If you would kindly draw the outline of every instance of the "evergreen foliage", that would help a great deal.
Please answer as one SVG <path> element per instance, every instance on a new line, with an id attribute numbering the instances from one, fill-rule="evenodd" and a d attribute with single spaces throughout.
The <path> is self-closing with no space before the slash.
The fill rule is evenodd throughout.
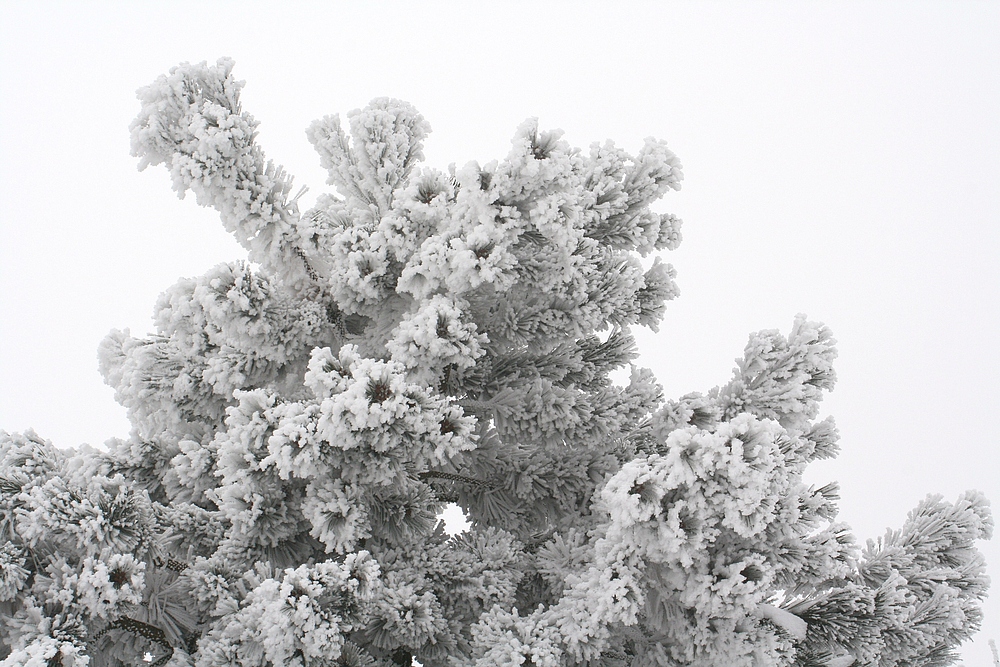
<path id="1" fill-rule="evenodd" d="M 249 256 L 173 286 L 155 304 L 155 333 L 143 339 L 115 330 L 100 345 L 101 371 L 134 425 L 129 439 L 109 441 L 109 450 L 60 450 L 31 432 L 0 436 L 0 666 L 130 665 L 395 667 L 401 665 L 503 667 L 585 664 L 595 667 L 947 665 L 978 626 L 988 581 L 974 541 L 991 537 L 988 501 L 973 491 L 951 503 L 929 496 L 900 528 L 861 548 L 837 517 L 837 485 L 814 488 L 801 481 L 808 463 L 837 455 L 837 431 L 831 419 L 818 420 L 818 402 L 834 383 L 834 341 L 827 327 L 798 316 L 789 333 L 754 333 L 728 384 L 666 402 L 650 371 L 634 367 L 626 387 L 609 378 L 637 358 L 630 326 L 656 327 L 677 290 L 671 265 L 639 258 L 679 246 L 680 220 L 649 207 L 682 180 L 679 161 L 664 143 L 651 139 L 633 156 L 608 141 L 581 152 L 530 120 L 518 127 L 505 160 L 442 172 L 419 165 L 429 125 L 409 104 L 381 97 L 362 110 L 317 121 L 307 131 L 336 190 L 302 214 L 285 171 L 266 160 L 255 140 L 257 122 L 241 108 L 231 61 L 181 66 L 138 93 L 143 108 L 130 129 L 139 164 L 168 167 L 176 190 L 216 209 Z M 448 502 L 461 506 L 472 526 L 450 537 L 437 517 Z"/>

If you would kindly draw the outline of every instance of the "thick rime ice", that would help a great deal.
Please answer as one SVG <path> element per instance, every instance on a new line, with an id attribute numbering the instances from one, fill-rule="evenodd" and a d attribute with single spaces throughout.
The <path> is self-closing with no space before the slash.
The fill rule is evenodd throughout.
<path id="1" fill-rule="evenodd" d="M 335 189 L 302 214 L 286 173 L 263 158 L 253 117 L 241 109 L 232 60 L 180 66 L 139 92 L 142 109 L 132 126 L 132 147 L 142 166 L 166 165 L 176 190 L 216 209 L 249 256 L 168 288 L 155 305 L 155 333 L 141 339 L 115 330 L 100 344 L 100 370 L 134 425 L 128 440 L 109 440 L 109 451 L 56 449 L 32 432 L 0 435 L 0 667 L 230 666 L 455 667 L 895 666 L 952 664 L 955 648 L 978 628 L 988 581 L 975 541 L 991 537 L 992 521 L 985 497 L 970 491 L 953 504 L 929 496 L 900 528 L 861 548 L 837 517 L 837 485 L 804 485 L 805 466 L 838 453 L 833 419 L 819 419 L 819 400 L 834 386 L 834 341 L 827 327 L 798 316 L 788 336 L 773 330 L 753 334 L 728 384 L 666 402 L 650 371 L 636 367 L 633 325 L 656 329 L 678 291 L 673 267 L 648 254 L 679 247 L 681 221 L 649 207 L 682 181 L 679 161 L 663 142 L 648 138 L 634 157 L 608 141 L 581 152 L 531 118 L 517 128 L 506 159 L 442 171 L 419 165 L 430 125 L 406 102 L 380 97 L 360 111 L 316 121 L 307 132 Z M 461 506 L 472 528 L 450 537 L 437 517 L 450 502 Z M 611 372 L 630 367 L 627 386 L 613 384 Z"/>

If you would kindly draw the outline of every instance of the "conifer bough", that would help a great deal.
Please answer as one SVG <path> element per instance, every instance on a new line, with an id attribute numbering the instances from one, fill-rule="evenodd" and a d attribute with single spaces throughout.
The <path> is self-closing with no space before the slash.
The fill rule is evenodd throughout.
<path id="1" fill-rule="evenodd" d="M 307 131 L 336 190 L 300 213 L 290 178 L 255 144 L 257 122 L 241 108 L 231 60 L 180 66 L 139 92 L 142 110 L 131 126 L 133 153 L 141 163 L 169 168 L 175 190 L 216 209 L 249 256 L 176 283 L 156 303 L 155 333 L 143 339 L 115 330 L 100 344 L 100 369 L 134 426 L 129 439 L 109 441 L 109 450 L 60 450 L 31 432 L 0 436 L 0 666 L 138 665 L 395 667 L 416 661 L 428 667 L 868 666 L 948 665 L 979 625 L 988 582 L 975 542 L 992 534 L 988 502 L 974 491 L 951 503 L 929 496 L 900 528 L 861 548 L 836 516 L 837 485 L 814 488 L 801 482 L 808 463 L 837 455 L 835 423 L 817 418 L 820 397 L 834 385 L 834 341 L 827 327 L 798 316 L 789 333 L 753 333 L 729 383 L 667 401 L 649 371 L 634 367 L 626 387 L 608 378 L 637 357 L 630 326 L 656 327 L 677 290 L 672 267 L 655 257 L 644 266 L 639 257 L 679 246 L 680 220 L 649 207 L 682 180 L 679 161 L 664 143 L 649 138 L 635 156 L 608 142 L 581 152 L 530 120 L 518 127 L 505 160 L 443 172 L 420 165 L 428 124 L 408 103 L 381 97 L 359 112 L 317 120 Z M 446 503 L 458 503 L 472 526 L 451 537 L 437 518 Z"/>

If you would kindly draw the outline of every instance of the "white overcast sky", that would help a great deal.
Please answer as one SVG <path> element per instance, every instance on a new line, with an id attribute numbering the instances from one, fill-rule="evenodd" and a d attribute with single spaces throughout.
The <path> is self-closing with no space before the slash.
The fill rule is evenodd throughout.
<path id="1" fill-rule="evenodd" d="M 633 151 L 650 135 L 666 139 L 685 165 L 685 186 L 658 206 L 684 217 L 684 244 L 667 258 L 678 268 L 681 298 L 671 304 L 659 335 L 641 335 L 641 364 L 653 368 L 670 397 L 726 382 L 751 330 L 789 327 L 799 311 L 830 325 L 839 341 L 838 385 L 823 407 L 841 427 L 843 453 L 837 461 L 814 464 L 809 481 L 842 483 L 842 516 L 864 540 L 901 524 L 907 511 L 929 492 L 953 499 L 968 487 L 985 491 L 1000 508 L 1000 316 L 1000 4 L 995 2 L 545 3 L 57 3 L 4 1 L 0 13 L 0 428 L 15 432 L 31 427 L 61 447 L 127 435 L 129 424 L 96 370 L 96 345 L 112 327 L 147 333 L 155 297 L 182 276 L 197 276 L 219 262 L 245 257 L 212 212 L 175 197 L 163 168 L 139 172 L 129 154 L 128 125 L 139 109 L 133 92 L 179 62 L 235 57 L 237 77 L 247 80 L 243 106 L 261 121 L 259 141 L 268 155 L 310 188 L 305 204 L 325 189 L 325 175 L 303 132 L 311 120 L 388 95 L 414 103 L 435 128 L 424 151 L 433 166 L 504 157 L 517 124 L 532 115 L 580 147 L 608 138 Z M 1000 638 L 1000 581 L 980 639 L 963 654 L 969 667 L 991 664 L 985 638 Z M 1000 580 L 1000 539 L 984 546 L 994 579 Z"/>

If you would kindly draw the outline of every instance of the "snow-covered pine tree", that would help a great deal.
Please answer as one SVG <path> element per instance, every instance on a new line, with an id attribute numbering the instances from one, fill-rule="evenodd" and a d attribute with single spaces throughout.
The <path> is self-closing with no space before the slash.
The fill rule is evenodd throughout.
<path id="1" fill-rule="evenodd" d="M 657 327 L 667 301 L 677 295 L 672 267 L 655 258 L 645 271 L 638 257 L 678 246 L 680 221 L 649 206 L 681 181 L 680 164 L 662 142 L 650 139 L 634 157 L 609 142 L 581 152 L 530 120 L 519 126 L 505 160 L 443 172 L 420 166 L 428 124 L 409 104 L 384 97 L 348 115 L 346 130 L 335 115 L 316 122 L 307 131 L 336 190 L 301 214 L 287 174 L 264 158 L 229 62 L 181 66 L 138 93 L 143 109 L 132 126 L 133 151 L 143 166 L 165 164 L 178 191 L 217 209 L 250 260 L 225 264 L 170 288 L 155 306 L 155 333 L 144 339 L 114 331 L 100 347 L 101 370 L 134 424 L 130 438 L 110 442 L 109 451 L 57 449 L 33 433 L 0 434 L 0 666 L 138 665 L 399 667 L 416 660 L 429 667 L 557 667 L 947 665 L 978 625 L 988 582 L 975 542 L 992 533 L 987 501 L 972 491 L 951 504 L 932 496 L 918 505 L 901 528 L 861 548 L 836 517 L 837 485 L 812 488 L 801 481 L 808 463 L 837 455 L 835 425 L 817 418 L 820 395 L 833 386 L 834 341 L 827 327 L 797 317 L 788 336 L 768 330 L 752 335 L 731 381 L 710 391 L 665 401 L 650 372 L 635 368 L 624 388 L 608 378 L 637 357 L 630 326 Z M 462 507 L 472 528 L 450 537 L 437 518 L 449 502 Z"/>

